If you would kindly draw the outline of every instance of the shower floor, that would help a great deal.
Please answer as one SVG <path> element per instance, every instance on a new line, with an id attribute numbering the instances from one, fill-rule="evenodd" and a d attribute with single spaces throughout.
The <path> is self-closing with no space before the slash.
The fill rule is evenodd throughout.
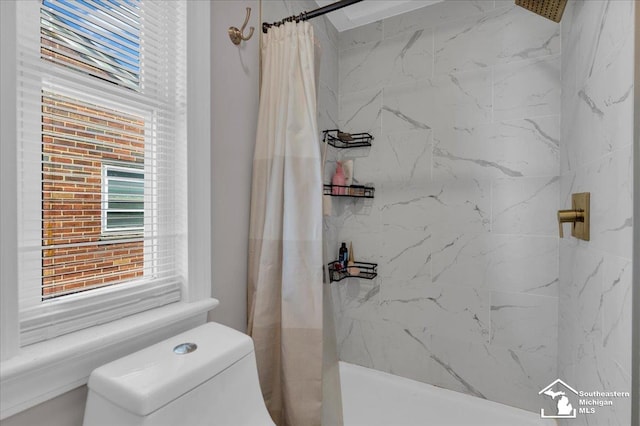
<path id="1" fill-rule="evenodd" d="M 340 376 L 343 404 L 344 426 L 388 426 L 392 425 L 441 426 L 556 426 L 555 421 L 542 419 L 538 414 L 423 383 L 351 364 L 340 361 Z"/>

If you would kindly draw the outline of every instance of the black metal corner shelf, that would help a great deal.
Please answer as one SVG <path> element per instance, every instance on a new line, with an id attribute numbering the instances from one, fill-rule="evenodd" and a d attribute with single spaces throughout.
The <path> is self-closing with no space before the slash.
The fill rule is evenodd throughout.
<path id="1" fill-rule="evenodd" d="M 367 186 L 359 185 L 353 185 L 347 186 L 328 184 L 324 184 L 324 190 L 323 194 L 338 197 L 366 198 L 374 198 L 375 188 Z"/>
<path id="2" fill-rule="evenodd" d="M 325 141 L 330 145 L 336 148 L 343 149 L 363 147 L 371 147 L 371 142 L 374 138 L 370 133 L 344 133 L 337 129 L 323 130 L 324 137 L 323 141 Z"/>
<path id="3" fill-rule="evenodd" d="M 331 282 L 337 282 L 347 278 L 358 278 L 372 280 L 377 276 L 377 263 L 359 262 L 354 262 L 352 266 L 342 267 L 338 261 L 335 261 L 328 264 L 329 273 Z M 352 268 L 357 268 L 361 271 L 356 275 L 353 275 L 349 272 Z"/>

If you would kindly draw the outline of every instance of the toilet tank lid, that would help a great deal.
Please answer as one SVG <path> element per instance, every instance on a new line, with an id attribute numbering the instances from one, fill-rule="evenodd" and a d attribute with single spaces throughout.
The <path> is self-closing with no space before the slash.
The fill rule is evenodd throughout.
<path id="1" fill-rule="evenodd" d="M 208 380 L 253 351 L 253 343 L 250 337 L 231 328 L 215 323 L 208 323 L 183 333 L 97 368 L 91 373 L 88 384 L 90 390 L 99 394 L 113 403 L 137 415 L 144 416 L 151 413 Z M 194 343 L 198 347 L 190 353 L 176 354 L 174 348 L 184 343 Z"/>

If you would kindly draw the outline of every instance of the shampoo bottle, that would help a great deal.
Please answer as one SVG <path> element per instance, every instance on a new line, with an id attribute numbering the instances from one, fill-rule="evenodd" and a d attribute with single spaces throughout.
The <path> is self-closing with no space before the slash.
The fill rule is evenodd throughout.
<path id="1" fill-rule="evenodd" d="M 332 195 L 345 195 L 345 190 L 344 186 L 346 181 L 341 162 L 336 162 L 336 170 L 332 179 Z M 346 251 L 346 246 L 345 249 Z M 346 267 L 346 262 L 345 265 Z"/>
<path id="2" fill-rule="evenodd" d="M 340 263 L 343 269 L 346 269 L 348 262 L 348 250 L 345 242 L 342 242 L 341 246 L 339 250 L 339 255 L 338 260 Z"/>
<path id="3" fill-rule="evenodd" d="M 345 188 L 345 195 L 353 195 L 351 192 L 351 188 L 350 188 L 353 183 L 353 160 L 348 160 L 343 162 L 342 161 L 342 165 L 343 173 L 345 177 L 345 185 L 349 188 Z"/>

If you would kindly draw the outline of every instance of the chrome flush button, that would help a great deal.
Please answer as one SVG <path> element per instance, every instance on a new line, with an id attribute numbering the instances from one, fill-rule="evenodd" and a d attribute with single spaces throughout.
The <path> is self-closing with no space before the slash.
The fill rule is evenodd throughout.
<path id="1" fill-rule="evenodd" d="M 193 352 L 197 349 L 197 345 L 194 343 L 182 343 L 173 348 L 173 352 L 180 355 L 185 354 L 187 354 Z"/>

